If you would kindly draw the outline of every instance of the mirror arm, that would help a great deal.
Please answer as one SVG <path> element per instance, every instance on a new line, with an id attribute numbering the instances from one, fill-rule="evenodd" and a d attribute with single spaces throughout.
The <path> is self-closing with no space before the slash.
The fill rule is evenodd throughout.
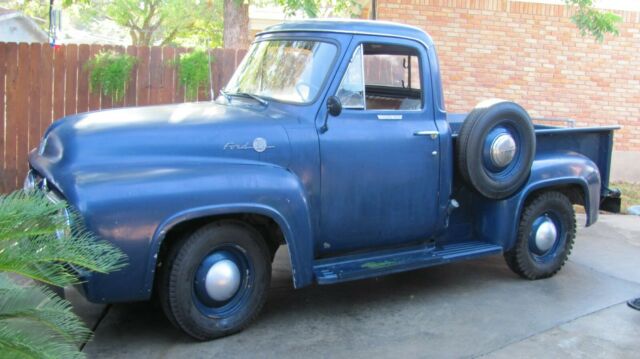
<path id="1" fill-rule="evenodd" d="M 330 115 L 328 111 L 327 112 L 325 115 L 324 123 L 323 124 L 320 128 L 320 130 L 319 128 L 320 134 L 324 134 L 328 129 L 328 119 Z"/>

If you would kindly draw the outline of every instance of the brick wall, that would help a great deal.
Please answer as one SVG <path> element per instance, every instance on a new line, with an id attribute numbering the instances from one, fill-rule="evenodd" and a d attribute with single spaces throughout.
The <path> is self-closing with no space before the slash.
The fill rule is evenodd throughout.
<path id="1" fill-rule="evenodd" d="M 420 27 L 430 33 L 437 47 L 442 69 L 447 109 L 452 112 L 467 112 L 483 98 L 496 97 L 515 100 L 529 110 L 532 116 L 576 118 L 578 126 L 620 124 L 624 128 L 616 134 L 615 150 L 640 152 L 640 13 L 619 12 L 624 18 L 619 37 L 607 37 L 602 44 L 587 37 L 581 37 L 575 25 L 570 22 L 570 10 L 564 6 L 503 0 L 378 0 L 378 19 L 404 23 Z"/>

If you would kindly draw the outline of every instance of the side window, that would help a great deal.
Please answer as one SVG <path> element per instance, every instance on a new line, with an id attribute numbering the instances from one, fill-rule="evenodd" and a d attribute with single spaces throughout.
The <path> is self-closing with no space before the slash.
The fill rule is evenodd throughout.
<path id="1" fill-rule="evenodd" d="M 420 66 L 420 57 L 418 51 L 411 47 L 395 45 L 365 43 L 359 46 L 353 55 L 348 69 L 338 91 L 337 95 L 345 108 L 356 108 L 368 110 L 418 110 L 422 108 L 422 90 Z"/>

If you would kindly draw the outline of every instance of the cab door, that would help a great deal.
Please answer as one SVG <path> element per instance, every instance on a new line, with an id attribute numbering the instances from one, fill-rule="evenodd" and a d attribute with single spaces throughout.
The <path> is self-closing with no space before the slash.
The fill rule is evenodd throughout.
<path id="1" fill-rule="evenodd" d="M 321 163 L 321 192 L 320 235 L 316 245 L 316 253 L 325 254 L 400 245 L 427 240 L 434 232 L 438 216 L 440 143 L 434 117 L 426 49 L 420 43 L 395 38 L 382 41 L 380 37 L 355 36 L 350 47 L 351 59 L 341 67 L 342 76 L 336 76 L 336 83 L 332 84 L 328 95 L 335 95 L 340 99 L 343 109 L 340 115 L 329 118 L 326 132 L 319 131 Z M 324 123 L 322 111 L 318 123 Z"/>

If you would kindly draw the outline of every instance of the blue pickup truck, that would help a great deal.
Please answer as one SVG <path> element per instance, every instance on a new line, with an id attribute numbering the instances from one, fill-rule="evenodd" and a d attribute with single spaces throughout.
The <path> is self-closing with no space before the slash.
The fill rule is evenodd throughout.
<path id="1" fill-rule="evenodd" d="M 118 109 L 70 116 L 51 124 L 38 148 L 31 151 L 25 188 L 46 191 L 51 199 L 64 200 L 81 216 L 87 229 L 122 249 L 129 257 L 129 266 L 109 275 L 81 273 L 85 281 L 81 289 L 89 301 L 107 303 L 148 300 L 157 297 L 170 321 L 189 335 L 201 341 L 231 334 L 247 326 L 265 304 L 274 254 L 281 245 L 288 245 L 294 287 L 335 283 L 423 268 L 462 260 L 502 254 L 512 271 L 529 280 L 551 277 L 563 266 L 572 248 L 576 231 L 574 205 L 584 206 L 587 226 L 597 221 L 599 210 L 619 211 L 619 191 L 608 189 L 614 127 L 564 128 L 533 124 L 527 112 L 518 104 L 502 100 L 483 100 L 467 115 L 446 114 L 437 55 L 431 38 L 419 28 L 381 22 L 328 20 L 292 22 L 273 26 L 258 35 L 242 63 L 215 102 Z"/>

